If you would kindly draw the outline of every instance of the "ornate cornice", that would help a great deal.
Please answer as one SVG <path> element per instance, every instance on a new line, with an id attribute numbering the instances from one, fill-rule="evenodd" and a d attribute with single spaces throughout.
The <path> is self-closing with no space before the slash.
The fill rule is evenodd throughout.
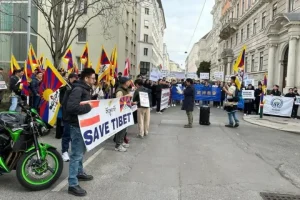
<path id="1" fill-rule="evenodd" d="M 290 36 L 290 40 L 299 40 L 300 36 Z"/>
<path id="2" fill-rule="evenodd" d="M 267 46 L 267 48 L 276 47 L 278 47 L 278 43 L 269 43 L 265 46 Z"/>

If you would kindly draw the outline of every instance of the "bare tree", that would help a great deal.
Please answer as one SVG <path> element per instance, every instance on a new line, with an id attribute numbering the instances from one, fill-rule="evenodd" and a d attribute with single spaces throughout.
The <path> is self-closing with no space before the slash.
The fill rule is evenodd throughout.
<path id="1" fill-rule="evenodd" d="M 101 22 L 99 30 L 101 30 L 103 35 L 109 35 L 109 28 L 114 25 L 122 24 L 123 20 L 123 11 L 128 7 L 135 6 L 144 0 L 32 0 L 32 6 L 36 7 L 46 21 L 46 26 L 48 30 L 48 35 L 42 35 L 31 26 L 32 31 L 42 38 L 49 49 L 54 62 L 54 66 L 59 67 L 63 56 L 76 37 L 80 34 L 80 28 L 78 32 L 79 24 L 82 29 L 89 27 L 93 19 L 98 18 Z M 0 12 L 20 18 L 27 23 L 27 19 L 20 15 L 16 15 L 0 9 Z"/>

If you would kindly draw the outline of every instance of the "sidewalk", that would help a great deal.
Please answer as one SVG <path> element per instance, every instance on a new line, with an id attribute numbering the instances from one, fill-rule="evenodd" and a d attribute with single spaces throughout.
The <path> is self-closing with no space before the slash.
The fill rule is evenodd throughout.
<path id="1" fill-rule="evenodd" d="M 296 133 L 300 133 L 300 124 L 298 120 L 294 119 L 278 117 L 268 116 L 263 116 L 263 119 L 260 119 L 259 115 L 252 115 L 248 116 L 244 116 L 244 120 L 249 123 L 257 125 L 274 129 L 283 131 Z"/>

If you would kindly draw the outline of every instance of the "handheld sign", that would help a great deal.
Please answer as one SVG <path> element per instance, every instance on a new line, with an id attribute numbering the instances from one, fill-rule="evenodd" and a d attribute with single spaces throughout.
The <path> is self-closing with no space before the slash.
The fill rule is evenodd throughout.
<path id="1" fill-rule="evenodd" d="M 242 98 L 245 99 L 255 99 L 254 94 L 254 90 L 242 90 Z"/>
<path id="2" fill-rule="evenodd" d="M 140 102 L 141 107 L 144 107 L 149 108 L 150 107 L 149 96 L 147 92 L 139 92 L 139 96 Z"/>

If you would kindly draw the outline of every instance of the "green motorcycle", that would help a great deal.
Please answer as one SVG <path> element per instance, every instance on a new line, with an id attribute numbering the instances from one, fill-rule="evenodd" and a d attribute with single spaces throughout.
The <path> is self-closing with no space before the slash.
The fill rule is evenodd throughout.
<path id="1" fill-rule="evenodd" d="M 63 168 L 63 161 L 61 156 L 55 148 L 48 144 L 43 143 L 39 143 L 38 138 L 39 136 L 48 131 L 47 126 L 41 119 L 38 113 L 35 109 L 27 109 L 22 105 L 18 105 L 25 111 L 26 115 L 16 112 L 0 112 L 0 175 L 11 172 L 12 170 L 16 170 L 17 178 L 21 185 L 30 190 L 35 191 L 42 190 L 50 187 L 61 175 Z"/>

